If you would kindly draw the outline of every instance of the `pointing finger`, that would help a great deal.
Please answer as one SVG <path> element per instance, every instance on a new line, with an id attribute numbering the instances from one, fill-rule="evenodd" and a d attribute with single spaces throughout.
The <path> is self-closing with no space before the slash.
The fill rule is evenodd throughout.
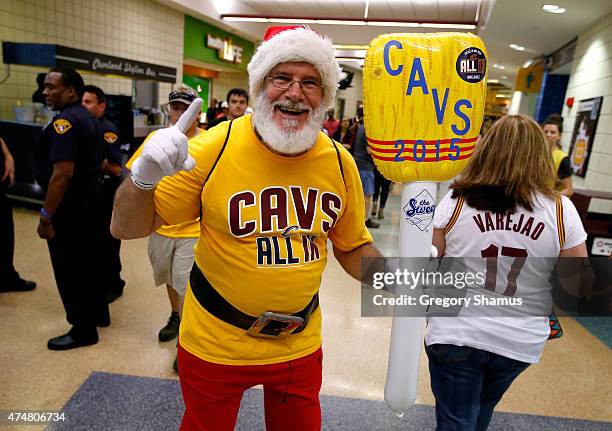
<path id="1" fill-rule="evenodd" d="M 201 98 L 196 98 L 191 104 L 187 110 L 181 116 L 176 124 L 176 126 L 181 133 L 185 134 L 189 128 L 193 123 L 198 115 L 200 114 L 202 105 L 203 102 Z"/>

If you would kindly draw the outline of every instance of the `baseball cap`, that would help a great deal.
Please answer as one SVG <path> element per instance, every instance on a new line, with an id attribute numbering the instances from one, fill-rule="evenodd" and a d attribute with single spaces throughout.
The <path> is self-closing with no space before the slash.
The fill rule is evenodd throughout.
<path id="1" fill-rule="evenodd" d="M 180 102 L 189 105 L 195 100 L 198 96 L 197 92 L 192 88 L 182 83 L 176 90 L 172 91 L 169 95 L 169 102 Z"/>
<path id="2" fill-rule="evenodd" d="M 228 108 L 228 105 L 227 101 L 223 101 L 221 105 L 221 108 Z"/>

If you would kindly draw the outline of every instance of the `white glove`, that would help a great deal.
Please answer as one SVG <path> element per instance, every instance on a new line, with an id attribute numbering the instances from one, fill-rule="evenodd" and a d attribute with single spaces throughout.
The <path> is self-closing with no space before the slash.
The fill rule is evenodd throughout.
<path id="1" fill-rule="evenodd" d="M 182 170 L 192 170 L 195 166 L 195 162 L 188 152 L 188 139 L 184 134 L 193 123 L 201 110 L 202 98 L 197 98 L 181 116 L 175 125 L 158 131 L 146 142 L 140 157 L 134 161 L 131 171 L 133 183 L 139 188 L 146 190 L 153 189 L 164 176 L 171 176 Z"/>

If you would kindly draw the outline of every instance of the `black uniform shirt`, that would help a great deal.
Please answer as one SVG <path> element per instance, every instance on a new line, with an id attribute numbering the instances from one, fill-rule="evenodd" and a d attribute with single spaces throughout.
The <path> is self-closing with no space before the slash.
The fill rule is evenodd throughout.
<path id="1" fill-rule="evenodd" d="M 104 141 L 105 157 L 109 163 L 120 165 L 122 161 L 121 152 L 121 145 L 119 131 L 115 124 L 104 116 L 101 116 L 99 120 Z"/>
<path id="2" fill-rule="evenodd" d="M 222 116 L 211 121 L 207 126 L 207 130 L 223 122 L 228 121 L 228 117 L 226 116 Z"/>
<path id="3" fill-rule="evenodd" d="M 0 147 L 0 179 L 4 176 L 5 170 L 5 157 L 4 152 L 3 152 Z M 5 193 L 10 180 L 11 179 L 7 177 L 7 178 L 4 182 L 0 182 L 0 193 Z"/>
<path id="4" fill-rule="evenodd" d="M 35 176 L 38 183 L 46 192 L 53 170 L 53 164 L 62 161 L 71 161 L 75 162 L 73 175 L 66 196 L 70 196 L 77 192 L 87 192 L 87 186 L 99 180 L 100 176 L 100 166 L 104 157 L 104 150 L 101 131 L 99 122 L 79 101 L 67 106 L 42 130 L 35 155 Z"/>

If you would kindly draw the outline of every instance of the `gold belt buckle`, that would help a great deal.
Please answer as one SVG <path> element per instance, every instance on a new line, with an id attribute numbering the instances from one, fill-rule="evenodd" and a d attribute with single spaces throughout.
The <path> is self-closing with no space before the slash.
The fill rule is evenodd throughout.
<path id="1" fill-rule="evenodd" d="M 246 332 L 251 336 L 265 338 L 282 339 L 291 334 L 293 330 L 300 326 L 305 321 L 301 317 L 277 313 L 271 312 L 263 312 Z"/>

